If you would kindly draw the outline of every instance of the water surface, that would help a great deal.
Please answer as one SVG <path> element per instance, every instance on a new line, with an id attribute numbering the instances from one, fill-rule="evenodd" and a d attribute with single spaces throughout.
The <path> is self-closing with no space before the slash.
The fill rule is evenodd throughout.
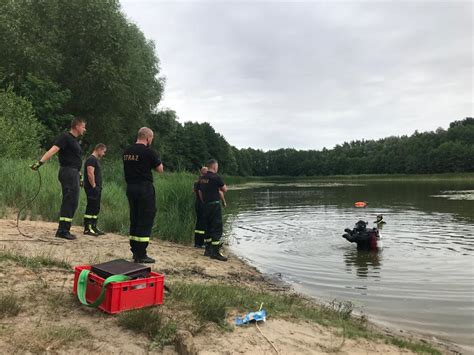
<path id="1" fill-rule="evenodd" d="M 358 309 L 375 321 L 453 341 L 472 351 L 474 347 L 474 182 L 367 182 L 352 184 L 305 183 L 280 184 L 230 191 L 227 199 L 232 206 L 228 232 L 233 252 L 245 258 L 265 273 L 280 274 L 284 280 L 292 282 L 296 289 L 324 301 L 335 299 L 353 301 Z M 374 221 L 377 214 L 383 214 L 387 223 L 381 232 L 384 245 L 383 251 L 376 254 L 357 252 L 355 244 L 351 244 L 341 237 L 345 228 L 352 228 L 356 220 Z M 363 209 L 353 207 L 354 201 L 369 201 L 368 207 Z"/>

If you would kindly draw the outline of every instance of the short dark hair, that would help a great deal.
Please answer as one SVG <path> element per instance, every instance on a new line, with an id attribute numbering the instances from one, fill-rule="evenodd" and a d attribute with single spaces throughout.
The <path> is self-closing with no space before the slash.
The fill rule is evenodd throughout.
<path id="1" fill-rule="evenodd" d="M 213 165 L 218 163 L 219 162 L 215 159 L 211 159 L 206 162 L 206 166 L 209 168 Z"/>
<path id="2" fill-rule="evenodd" d="M 71 122 L 71 128 L 74 128 L 82 123 L 86 123 L 85 119 L 81 117 L 75 117 Z"/>
<path id="3" fill-rule="evenodd" d="M 107 148 L 105 144 L 101 143 L 99 143 L 95 146 L 94 151 L 95 151 L 103 149 L 106 149 Z"/>

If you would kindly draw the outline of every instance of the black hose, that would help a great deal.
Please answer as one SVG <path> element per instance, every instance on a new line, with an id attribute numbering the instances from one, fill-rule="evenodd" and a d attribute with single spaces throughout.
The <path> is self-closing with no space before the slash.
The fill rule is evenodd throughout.
<path id="1" fill-rule="evenodd" d="M 23 233 L 20 229 L 19 222 L 21 213 L 35 201 L 39 194 L 41 190 L 42 184 L 42 179 L 41 174 L 39 170 L 36 170 L 36 171 L 38 175 L 38 188 L 35 194 L 24 206 L 20 208 L 17 215 L 16 226 L 18 230 L 19 234 L 20 234 L 25 237 L 32 238 L 34 237 Z"/>

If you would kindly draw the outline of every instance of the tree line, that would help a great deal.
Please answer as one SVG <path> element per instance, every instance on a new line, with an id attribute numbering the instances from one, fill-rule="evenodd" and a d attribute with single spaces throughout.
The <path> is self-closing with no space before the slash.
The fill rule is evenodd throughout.
<path id="1" fill-rule="evenodd" d="M 163 111 L 155 115 L 156 130 L 159 136 L 157 144 L 164 161 L 176 164 L 172 168 L 180 168 L 193 169 L 195 160 L 203 161 L 210 156 L 216 157 L 221 163 L 224 172 L 229 175 L 252 176 L 299 176 L 369 174 L 422 174 L 456 172 L 474 172 L 474 118 L 469 118 L 451 123 L 448 129 L 439 128 L 433 132 L 416 132 L 410 136 L 390 137 L 377 140 L 359 140 L 337 145 L 332 149 L 310 150 L 283 149 L 264 151 L 250 148 L 238 149 L 232 146 L 207 123 L 203 124 L 188 122 L 181 126 L 174 117 L 173 111 Z"/>
<path id="2" fill-rule="evenodd" d="M 180 122 L 174 110 L 157 110 L 164 91 L 165 79 L 160 76 L 160 66 L 154 43 L 146 38 L 137 26 L 129 21 L 122 12 L 118 0 L 77 0 L 73 1 L 51 0 L 34 1 L 26 0 L 6 0 L 0 2 L 0 105 L 0 129 L 4 137 L 0 142 L 1 157 L 33 157 L 41 149 L 48 148 L 57 134 L 67 129 L 72 116 L 83 116 L 88 122 L 88 132 L 82 142 L 88 152 L 98 141 L 107 144 L 111 156 L 118 156 L 124 147 L 134 141 L 137 128 L 147 125 L 156 132 L 155 148 L 159 151 L 168 170 L 195 170 L 212 156 L 221 162 L 221 171 L 229 175 L 256 176 L 290 175 L 301 176 L 347 174 L 371 174 L 469 172 L 474 171 L 474 120 L 470 118 L 452 122 L 447 130 L 441 128 L 433 132 L 415 133 L 410 136 L 392 137 L 376 140 L 361 140 L 337 145 L 333 149 L 313 150 L 284 149 L 265 151 L 250 148 L 238 149 L 232 145 L 208 123 Z"/>

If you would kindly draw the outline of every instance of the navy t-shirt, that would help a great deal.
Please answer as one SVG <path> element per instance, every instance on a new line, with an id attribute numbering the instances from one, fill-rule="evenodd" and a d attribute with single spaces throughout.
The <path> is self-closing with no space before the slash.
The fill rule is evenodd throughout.
<path id="1" fill-rule="evenodd" d="M 94 167 L 94 172 L 95 182 L 98 187 L 102 187 L 102 182 L 101 165 L 99 159 L 94 156 L 95 155 L 90 155 L 85 162 L 84 167 L 84 187 L 87 189 L 92 189 L 92 187 L 90 183 L 88 178 L 87 167 L 90 166 Z"/>
<path id="2" fill-rule="evenodd" d="M 60 166 L 64 167 L 68 167 L 75 168 L 80 170 L 82 166 L 82 156 L 83 152 L 81 147 L 76 137 L 75 137 L 69 132 L 65 132 L 55 139 L 54 145 L 60 148 L 58 155 L 60 164 Z"/>
<path id="3" fill-rule="evenodd" d="M 133 184 L 147 182 L 153 182 L 152 170 L 162 164 L 161 160 L 156 152 L 143 144 L 136 144 L 127 147 L 123 153 L 123 164 L 126 183 Z"/>
<path id="4" fill-rule="evenodd" d="M 200 177 L 198 185 L 198 189 L 202 192 L 203 202 L 206 203 L 217 201 L 220 201 L 219 189 L 225 185 L 221 177 L 214 173 L 209 170 L 206 174 Z"/>

